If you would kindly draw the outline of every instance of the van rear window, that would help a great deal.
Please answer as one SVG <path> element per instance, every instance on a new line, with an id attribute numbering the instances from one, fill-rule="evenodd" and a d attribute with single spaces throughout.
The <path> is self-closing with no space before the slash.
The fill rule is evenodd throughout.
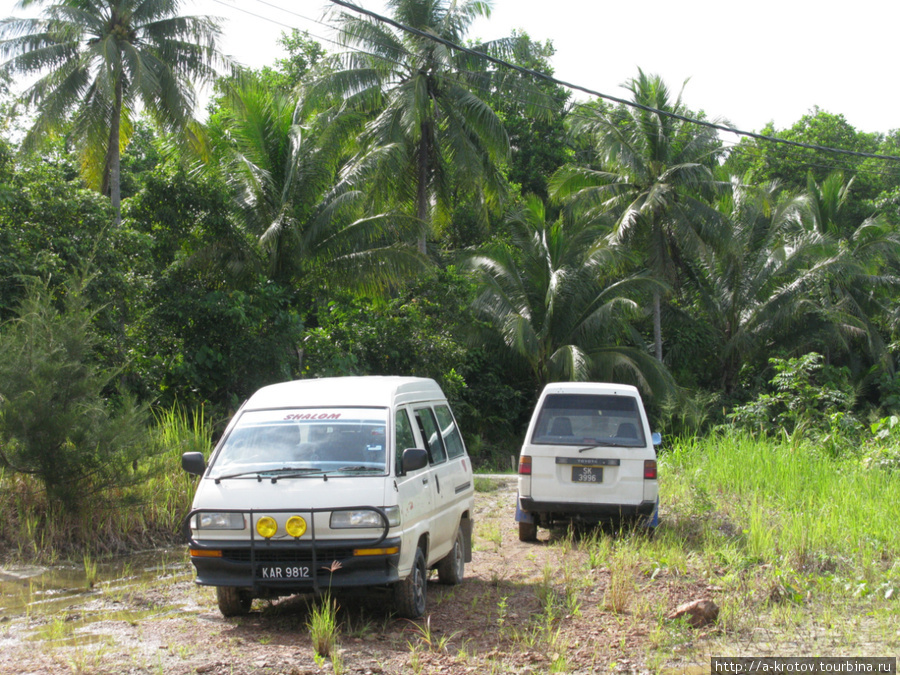
<path id="1" fill-rule="evenodd" d="M 646 444 L 637 401 L 634 397 L 621 395 L 567 394 L 552 394 L 545 397 L 534 431 L 531 442 L 540 445 L 605 445 L 643 448 Z"/>

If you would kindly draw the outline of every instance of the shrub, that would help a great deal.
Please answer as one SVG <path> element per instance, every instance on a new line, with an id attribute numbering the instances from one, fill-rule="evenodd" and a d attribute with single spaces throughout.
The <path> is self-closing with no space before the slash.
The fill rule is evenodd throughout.
<path id="1" fill-rule="evenodd" d="M 34 475 L 41 481 L 50 499 L 59 502 L 70 511 L 76 511 L 94 494 L 110 486 L 124 484 L 132 470 L 132 464 L 149 445 L 145 426 L 146 412 L 124 393 L 112 399 L 105 396 L 115 375 L 99 366 L 93 354 L 98 340 L 91 323 L 95 313 L 88 307 L 84 292 L 87 282 L 80 278 L 69 282 L 62 291 L 61 309 L 57 309 L 49 284 L 32 281 L 16 317 L 5 324 L 0 331 L 0 464 L 15 472 Z"/>
<path id="2" fill-rule="evenodd" d="M 798 358 L 785 359 L 773 358 L 769 360 L 776 373 L 771 382 L 774 392 L 759 395 L 755 400 L 734 409 L 727 417 L 736 426 L 769 434 L 782 432 L 799 437 L 812 437 L 821 442 L 821 446 L 832 454 L 838 454 L 855 443 L 863 430 L 862 425 L 851 413 L 854 402 L 845 372 L 833 368 L 823 367 L 821 354 L 812 352 Z"/>

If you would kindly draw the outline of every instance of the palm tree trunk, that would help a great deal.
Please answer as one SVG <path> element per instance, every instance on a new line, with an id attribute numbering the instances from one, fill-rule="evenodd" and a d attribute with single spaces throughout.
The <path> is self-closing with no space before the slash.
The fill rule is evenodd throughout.
<path id="1" fill-rule="evenodd" d="M 121 179 L 120 156 L 120 125 L 123 95 L 121 78 L 118 78 L 115 87 L 115 98 L 113 114 L 110 123 L 110 132 L 104 170 L 104 179 L 101 188 L 102 193 L 110 196 L 112 206 L 114 210 L 116 227 L 121 224 L 121 200 L 120 183 Z"/>
<path id="2" fill-rule="evenodd" d="M 658 361 L 663 362 L 661 325 L 661 294 L 659 290 L 654 290 L 653 295 L 653 327 L 654 339 L 655 355 Z"/>
<path id="3" fill-rule="evenodd" d="M 421 221 L 423 229 L 418 241 L 418 250 L 424 256 L 427 252 L 427 230 L 425 225 L 427 216 L 429 144 L 428 124 L 423 121 L 421 125 L 421 137 L 419 143 L 417 162 L 417 176 L 416 217 Z"/>

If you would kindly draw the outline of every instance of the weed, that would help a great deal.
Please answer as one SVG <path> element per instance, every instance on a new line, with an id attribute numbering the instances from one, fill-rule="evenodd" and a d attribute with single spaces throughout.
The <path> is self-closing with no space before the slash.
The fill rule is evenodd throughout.
<path id="1" fill-rule="evenodd" d="M 412 622 L 413 628 L 418 637 L 418 643 L 416 646 L 422 645 L 426 647 L 428 651 L 435 652 L 446 652 L 449 641 L 457 634 L 436 636 L 431 627 L 431 617 L 429 614 L 422 625 Z M 409 643 L 411 649 L 415 646 Z"/>
<path id="2" fill-rule="evenodd" d="M 51 618 L 48 624 L 46 624 L 40 632 L 41 638 L 45 640 L 60 640 L 66 636 L 68 632 L 67 622 L 68 618 L 68 614 L 64 612 L 59 615 Z"/>
<path id="3" fill-rule="evenodd" d="M 322 657 L 329 656 L 335 649 L 339 625 L 337 619 L 338 605 L 336 600 L 331 596 L 330 592 L 326 592 L 319 600 L 312 609 L 307 625 L 311 638 L 313 647 L 316 654 Z"/>
<path id="4" fill-rule="evenodd" d="M 419 645 L 415 645 L 409 644 L 410 654 L 409 666 L 412 672 L 416 674 L 421 673 L 423 666 L 419 652 Z"/>
<path id="5" fill-rule="evenodd" d="M 634 576 L 637 569 L 637 559 L 633 548 L 621 546 L 614 552 L 610 567 L 610 579 L 604 597 L 604 606 L 609 610 L 618 614 L 624 613 L 628 608 L 634 593 Z"/>
<path id="6" fill-rule="evenodd" d="M 576 586 L 567 584 L 565 588 L 565 603 L 566 611 L 568 616 L 577 617 L 581 617 L 581 606 L 582 602 L 580 596 L 580 591 Z"/>
<path id="7" fill-rule="evenodd" d="M 88 589 L 93 588 L 98 579 L 98 567 L 97 562 L 93 560 L 89 552 L 85 552 L 83 556 L 83 563 L 85 574 L 85 582 Z"/>
<path id="8" fill-rule="evenodd" d="M 489 520 L 478 525 L 478 538 L 488 541 L 493 543 L 494 552 L 499 552 L 502 542 L 502 533 L 499 524 L 493 520 Z M 480 547 L 476 545 L 476 550 L 484 550 Z"/>
<path id="9" fill-rule="evenodd" d="M 375 623 L 360 613 L 358 621 L 353 621 L 348 618 L 347 621 L 346 632 L 350 637 L 357 638 L 363 638 L 375 632 Z"/>
<path id="10" fill-rule="evenodd" d="M 553 586 L 553 575 L 554 571 L 551 564 L 547 562 L 542 569 L 542 577 L 540 582 L 535 589 L 536 594 L 541 606 L 542 611 L 546 612 L 547 608 L 553 604 L 556 595 Z"/>
<path id="11" fill-rule="evenodd" d="M 173 647 L 173 651 L 177 656 L 183 660 L 187 660 L 191 658 L 195 653 L 196 649 L 194 645 L 177 645 Z M 262 643 L 262 640 L 259 641 Z"/>
<path id="12" fill-rule="evenodd" d="M 342 651 L 338 649 L 334 649 L 331 653 L 331 658 L 332 668 L 334 675 L 343 675 L 346 671 Z"/>
<path id="13" fill-rule="evenodd" d="M 497 620 L 498 628 L 502 631 L 507 617 L 508 609 L 507 600 L 507 596 L 502 596 L 498 602 L 498 613 Z"/>
<path id="14" fill-rule="evenodd" d="M 557 653 L 552 656 L 549 672 L 554 673 L 565 673 L 569 672 L 570 668 L 566 655 L 561 653 Z"/>
<path id="15" fill-rule="evenodd" d="M 104 647 L 101 645 L 96 647 L 90 646 L 81 646 L 69 651 L 67 658 L 67 663 L 72 671 L 77 675 L 87 674 L 95 671 L 99 669 L 102 662 L 105 651 Z"/>
<path id="16" fill-rule="evenodd" d="M 457 661 L 465 663 L 469 661 L 473 658 L 473 653 L 469 651 L 470 639 L 465 639 L 461 646 L 457 649 L 456 658 Z"/>
<path id="17" fill-rule="evenodd" d="M 497 481 L 483 476 L 474 476 L 474 488 L 476 492 L 483 493 L 494 492 L 499 489 L 499 485 Z"/>

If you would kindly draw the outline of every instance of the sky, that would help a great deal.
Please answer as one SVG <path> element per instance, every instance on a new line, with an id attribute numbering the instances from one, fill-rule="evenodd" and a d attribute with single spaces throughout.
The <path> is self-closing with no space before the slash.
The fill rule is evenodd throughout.
<path id="1" fill-rule="evenodd" d="M 551 40 L 557 52 L 552 61 L 557 78 L 609 95 L 628 98 L 620 85 L 641 70 L 661 76 L 675 93 L 684 85 L 683 102 L 693 110 L 704 110 L 710 119 L 719 118 L 742 130 L 759 131 L 770 121 L 779 129 L 789 127 L 815 107 L 843 116 L 859 131 L 886 132 L 900 127 L 900 88 L 895 85 L 897 74 L 896 27 L 900 18 L 900 4 L 891 0 L 857 0 L 851 4 L 805 0 L 760 0 L 750 3 L 709 0 L 644 0 L 640 2 L 602 2 L 598 0 L 494 0 L 491 18 L 476 21 L 468 37 L 486 40 L 506 37 L 516 28 L 538 41 Z M 292 27 L 307 31 L 328 49 L 334 50 L 334 31 L 320 22 L 328 0 L 183 0 L 182 14 L 207 14 L 223 18 L 223 51 L 251 68 L 271 64 L 285 53 L 276 43 L 280 34 Z M 385 14 L 384 0 L 356 0 L 358 5 Z M 15 2 L 0 0 L 0 16 L 10 16 Z"/>

